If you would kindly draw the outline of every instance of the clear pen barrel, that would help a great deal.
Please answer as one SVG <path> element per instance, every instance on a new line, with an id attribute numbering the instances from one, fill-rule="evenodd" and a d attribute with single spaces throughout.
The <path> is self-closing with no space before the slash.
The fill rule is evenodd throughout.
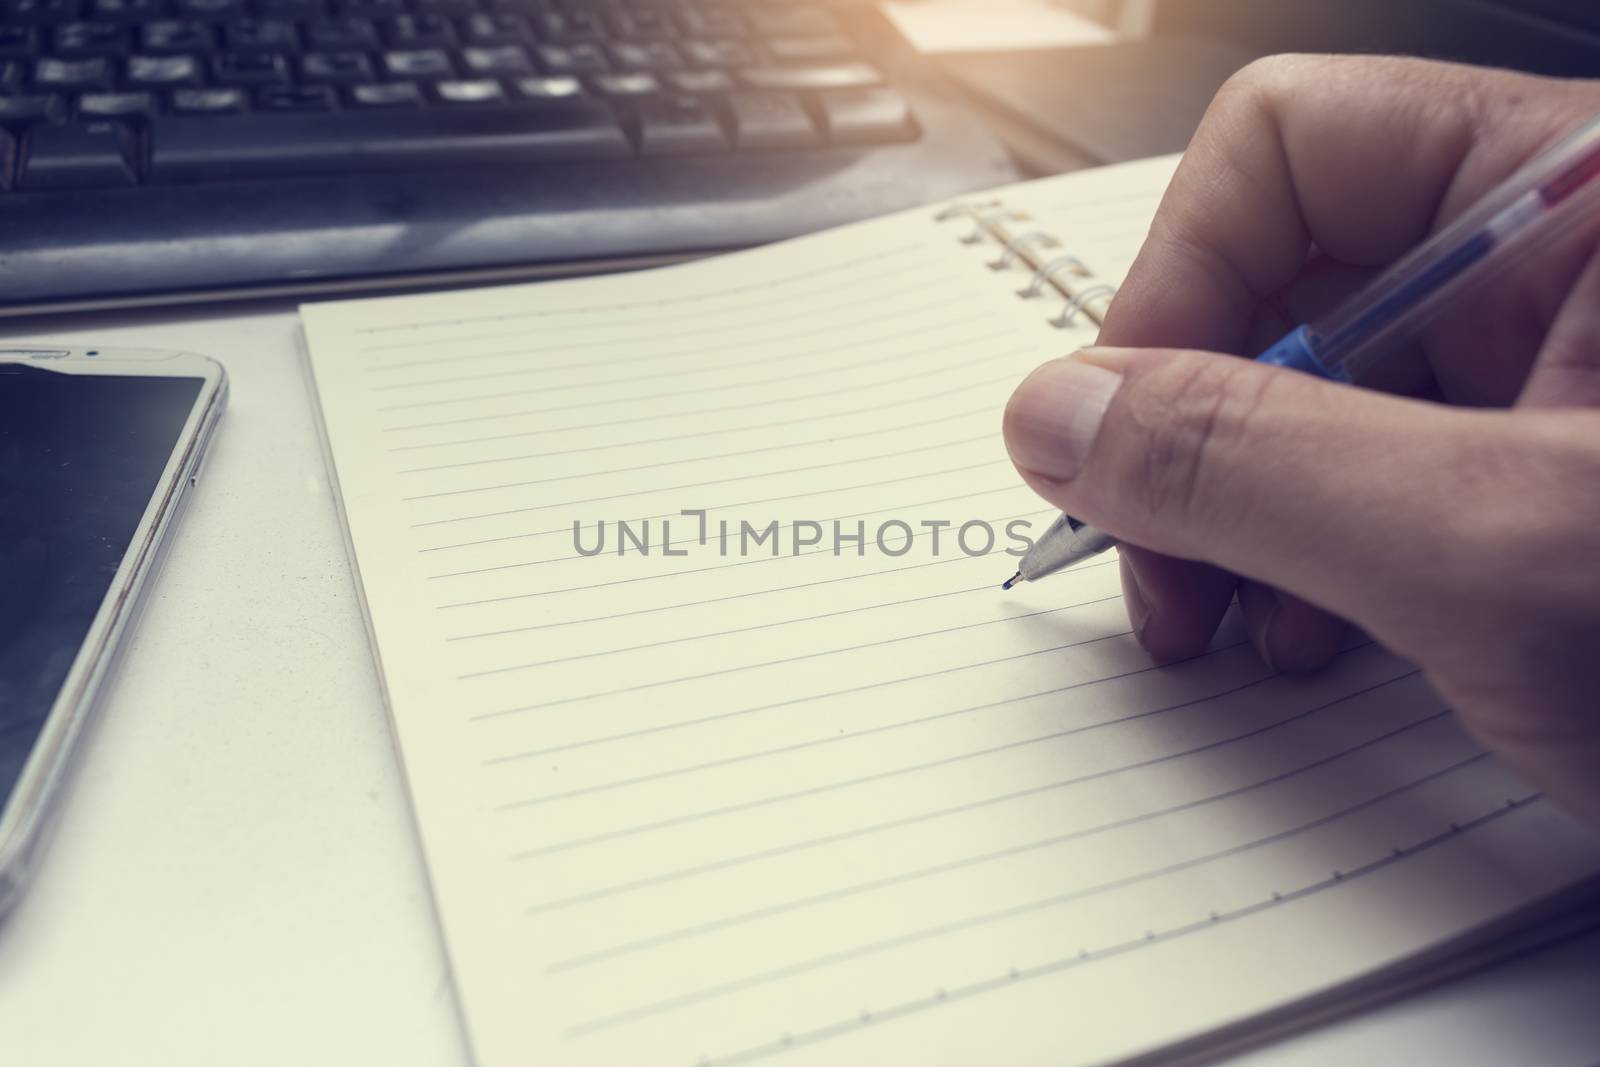
<path id="1" fill-rule="evenodd" d="M 1364 287 L 1362 293 L 1310 328 L 1317 355 L 1324 365 L 1354 381 L 1402 338 L 1413 335 L 1447 301 L 1498 276 L 1527 252 L 1583 232 L 1569 222 L 1600 203 L 1600 182 L 1591 180 L 1600 173 L 1600 118 L 1591 120 L 1556 148 L 1534 160 L 1499 189 Z"/>

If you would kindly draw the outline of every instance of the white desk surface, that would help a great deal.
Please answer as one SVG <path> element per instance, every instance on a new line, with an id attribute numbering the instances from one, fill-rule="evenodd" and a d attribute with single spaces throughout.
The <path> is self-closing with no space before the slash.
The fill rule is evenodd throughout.
<path id="1" fill-rule="evenodd" d="M 165 1067 L 467 1066 L 446 967 L 317 438 L 293 310 L 282 304 L 3 322 L 0 337 L 189 349 L 224 361 L 232 382 L 231 403 L 164 570 L 86 744 L 55 837 L 33 885 L 0 932 L 0 1063 L 32 1067 L 149 1064 Z M 1352 1062 L 1591 1067 L 1600 1060 L 1599 934 L 1268 1047 L 1236 1061 L 1241 1067 L 1341 1067 Z"/>

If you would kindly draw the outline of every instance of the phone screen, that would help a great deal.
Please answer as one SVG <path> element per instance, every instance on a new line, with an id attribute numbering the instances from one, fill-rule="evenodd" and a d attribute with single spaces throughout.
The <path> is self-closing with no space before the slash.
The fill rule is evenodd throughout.
<path id="1" fill-rule="evenodd" d="M 71 374 L 34 364 L 0 363 L 0 810 L 9 797 L 141 521 L 203 385 L 201 378 Z"/>

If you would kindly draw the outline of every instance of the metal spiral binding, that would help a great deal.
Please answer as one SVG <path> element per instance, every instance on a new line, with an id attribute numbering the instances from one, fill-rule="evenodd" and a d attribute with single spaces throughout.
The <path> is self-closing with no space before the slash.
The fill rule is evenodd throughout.
<path id="1" fill-rule="evenodd" d="M 1108 298 L 1115 295 L 1116 287 L 1109 284 L 1098 284 L 1076 293 L 1072 294 L 1061 313 L 1048 321 L 1056 328 L 1066 328 L 1072 325 L 1080 312 L 1087 312 L 1087 302 L 1101 295 Z M 1099 317 L 1091 315 L 1097 322 Z"/>
<path id="2" fill-rule="evenodd" d="M 1004 211 L 1000 199 L 985 200 L 953 203 L 933 215 L 935 222 L 942 222 L 968 217 L 974 222 L 974 230 L 960 239 L 963 244 L 977 244 L 985 234 L 991 232 L 995 221 L 1007 217 L 1016 218 L 1020 216 Z"/>
<path id="3" fill-rule="evenodd" d="M 1016 238 L 1006 242 L 1000 256 L 986 264 L 992 270 L 999 271 L 1009 268 L 1029 247 L 1050 248 L 1059 247 L 1059 242 L 1054 235 L 1042 230 L 1035 230 L 1021 235 Z"/>
<path id="4" fill-rule="evenodd" d="M 1021 289 L 1016 290 L 1017 296 L 1024 299 L 1031 299 L 1037 297 L 1046 283 L 1054 281 L 1054 275 L 1070 267 L 1077 276 L 1090 276 L 1089 268 L 1076 256 L 1069 254 L 1063 254 L 1036 268 L 1028 284 Z"/>
<path id="5" fill-rule="evenodd" d="M 1015 234 L 1007 223 L 1029 221 L 1028 214 L 1005 208 L 999 199 L 951 203 L 932 216 L 938 223 L 964 218 L 972 220 L 973 230 L 957 239 L 963 244 L 975 245 L 991 238 L 1002 247 L 999 255 L 985 264 L 993 270 L 1001 272 L 1020 262 L 1032 272 L 1029 282 L 1015 293 L 1021 298 L 1030 299 L 1039 296 L 1047 285 L 1068 301 L 1060 314 L 1048 320 L 1056 328 L 1069 328 L 1082 315 L 1097 323 L 1101 321 L 1101 309 L 1089 306 L 1098 298 L 1112 296 L 1116 291 L 1114 286 L 1096 282 L 1092 272 L 1082 260 L 1070 254 L 1062 254 L 1046 259 L 1041 251 L 1061 247 L 1059 238 L 1040 229 Z M 1080 290 L 1066 276 L 1070 271 L 1070 276 L 1085 279 L 1090 283 Z"/>
<path id="6" fill-rule="evenodd" d="M 1018 221 L 1026 219 L 1025 215 L 1001 208 L 992 211 L 976 212 L 971 215 L 974 225 L 972 231 L 958 239 L 964 244 L 973 245 L 981 243 L 986 236 L 995 236 L 1004 242 L 1003 231 L 998 224 L 1004 221 Z"/>
<path id="7" fill-rule="evenodd" d="M 987 201 L 957 202 L 952 204 L 937 212 L 933 217 L 935 222 L 942 222 L 957 218 L 973 216 L 976 212 L 999 206 L 1001 202 L 995 198 Z"/>

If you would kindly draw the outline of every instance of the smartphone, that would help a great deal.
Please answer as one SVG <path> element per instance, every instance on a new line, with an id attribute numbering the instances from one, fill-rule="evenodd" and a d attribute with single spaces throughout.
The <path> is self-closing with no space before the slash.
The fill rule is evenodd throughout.
<path id="1" fill-rule="evenodd" d="M 161 561 L 166 543 L 197 479 L 203 456 L 225 404 L 226 376 L 220 364 L 199 355 L 132 349 L 7 348 L 0 344 L 0 915 L 9 909 L 26 883 L 56 808 L 73 751 Z"/>

